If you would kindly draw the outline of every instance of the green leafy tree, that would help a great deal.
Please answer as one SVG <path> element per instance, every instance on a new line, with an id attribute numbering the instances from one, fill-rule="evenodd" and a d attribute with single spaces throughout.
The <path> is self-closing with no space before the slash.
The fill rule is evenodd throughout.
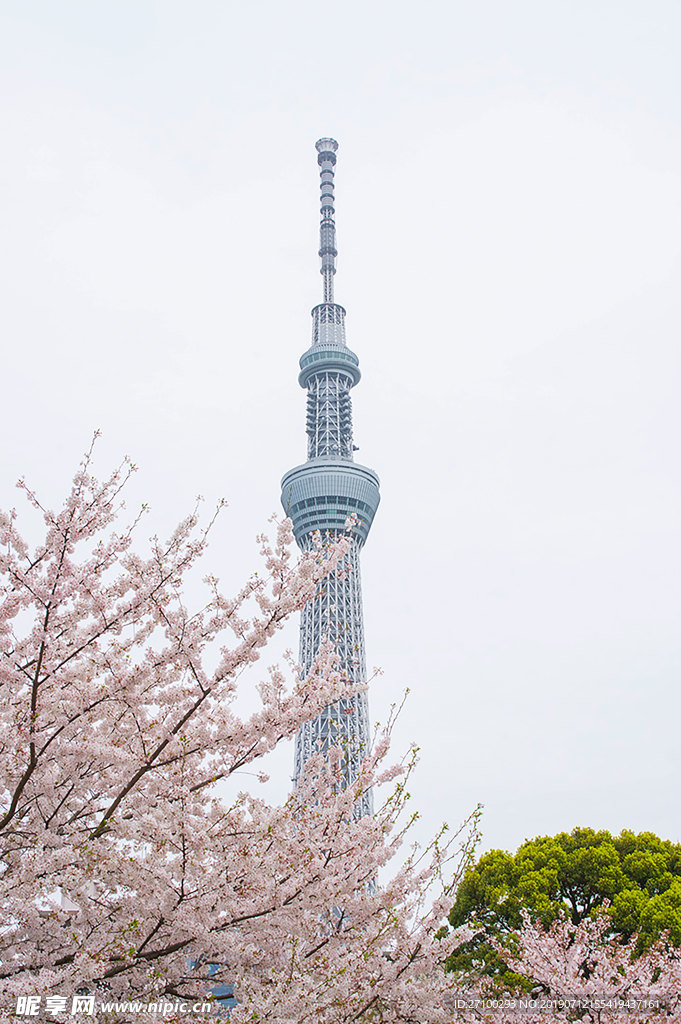
<path id="1" fill-rule="evenodd" d="M 466 925 L 474 935 L 447 959 L 447 970 L 481 972 L 508 987 L 531 987 L 531 982 L 510 970 L 490 939 L 515 950 L 515 934 L 521 927 L 523 910 L 546 929 L 563 917 L 576 925 L 605 907 L 612 923 L 611 934 L 620 936 L 627 942 L 635 932 L 638 954 L 649 948 L 661 934 L 668 933 L 671 942 L 681 946 L 681 845 L 663 840 L 652 833 L 624 831 L 616 838 L 606 831 L 578 827 L 571 832 L 527 840 L 514 855 L 498 850 L 487 852 L 465 873 L 448 920 L 454 928 Z"/>

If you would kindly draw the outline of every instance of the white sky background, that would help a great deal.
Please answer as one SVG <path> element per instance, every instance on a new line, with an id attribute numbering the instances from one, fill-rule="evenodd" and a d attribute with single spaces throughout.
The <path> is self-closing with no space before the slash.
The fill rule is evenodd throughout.
<path id="1" fill-rule="evenodd" d="M 359 357 L 364 379 L 354 393 L 356 457 L 381 475 L 383 501 L 362 559 L 369 664 L 385 670 L 371 692 L 372 719 L 382 718 L 407 685 L 412 694 L 397 731 L 396 752 L 416 740 L 423 754 L 412 792 L 424 839 L 444 818 L 455 824 L 482 800 L 484 847 L 516 848 L 524 838 L 583 825 L 653 831 L 681 841 L 678 813 L 680 547 L 679 424 L 680 74 L 681 5 L 670 0 L 371 3 L 253 2 L 3 2 L 0 6 L 0 217 L 4 389 L 0 505 L 19 502 L 13 483 L 23 473 L 52 505 L 59 501 L 95 426 L 103 430 L 97 465 L 102 475 L 126 452 L 139 464 L 130 501 L 151 503 L 147 532 L 167 533 L 201 495 L 230 499 L 206 564 L 232 591 L 257 564 L 254 536 L 278 507 L 280 476 L 305 458 L 304 395 L 297 385 L 297 360 L 310 342 L 310 308 L 319 301 L 317 137 L 331 135 L 340 141 L 336 179 L 339 256 L 336 297 L 348 309 L 348 342 Z M 272 761 L 271 798 L 286 794 L 293 758 L 289 747 Z M 298 646 L 294 624 L 285 643 Z"/>

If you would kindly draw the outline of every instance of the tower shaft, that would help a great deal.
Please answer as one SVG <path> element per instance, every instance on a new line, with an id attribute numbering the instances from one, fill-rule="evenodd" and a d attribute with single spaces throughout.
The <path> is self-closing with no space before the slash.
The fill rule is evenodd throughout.
<path id="1" fill-rule="evenodd" d="M 345 309 L 333 301 L 337 254 L 335 229 L 334 182 L 337 142 L 323 138 L 316 143 L 321 182 L 320 259 L 323 282 L 323 302 L 312 310 L 312 344 L 300 359 L 299 383 L 307 392 L 307 462 L 289 471 L 282 480 L 282 504 L 287 515 L 292 519 L 295 538 L 302 551 L 311 548 L 315 532 L 334 537 L 344 532 L 347 517 L 354 513 L 357 518 L 350 537 L 350 549 L 339 568 L 326 579 L 301 613 L 300 660 L 304 673 L 308 674 L 324 638 L 332 639 L 343 673 L 359 687 L 367 681 L 359 558 L 380 500 L 378 478 L 373 471 L 353 462 L 352 407 L 350 392 L 360 379 L 358 358 L 345 344 Z M 342 771 L 345 786 L 353 783 L 370 745 L 367 693 L 338 701 L 323 710 L 315 719 L 300 726 L 296 739 L 294 778 L 297 784 L 310 757 L 318 751 L 326 755 L 332 746 L 339 746 L 343 752 Z M 372 813 L 371 792 L 362 794 L 355 813 Z"/>

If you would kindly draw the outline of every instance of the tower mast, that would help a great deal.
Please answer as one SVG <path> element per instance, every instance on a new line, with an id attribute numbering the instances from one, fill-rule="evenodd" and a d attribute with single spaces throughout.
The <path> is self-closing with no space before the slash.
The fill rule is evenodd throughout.
<path id="1" fill-rule="evenodd" d="M 321 272 L 323 279 L 323 294 L 325 303 L 334 303 L 334 278 L 336 271 L 335 263 L 337 255 L 335 232 L 334 177 L 338 143 L 332 139 L 320 139 L 316 144 L 321 183 L 320 188 L 321 195 L 320 244 L 319 255 L 321 259 Z"/>
<path id="2" fill-rule="evenodd" d="M 301 550 L 311 549 L 315 531 L 336 536 L 344 532 L 347 516 L 357 514 L 348 553 L 340 570 L 330 575 L 301 613 L 300 662 L 307 675 L 323 640 L 329 634 L 339 656 L 341 669 L 358 687 L 367 681 L 359 558 L 380 500 L 378 475 L 353 461 L 351 390 L 360 380 L 359 359 L 345 344 L 345 309 L 333 301 L 337 254 L 335 225 L 334 188 L 337 142 L 327 137 L 316 142 L 321 182 L 320 254 L 324 301 L 312 310 L 312 344 L 300 359 L 299 383 L 307 392 L 307 461 L 286 473 L 282 481 L 282 506 L 293 523 L 294 536 Z M 346 786 L 354 782 L 371 743 L 366 692 L 334 702 L 311 721 L 303 724 L 296 735 L 294 779 L 297 784 L 310 757 L 317 752 L 325 753 L 336 744 L 343 750 L 342 774 Z M 371 791 L 362 794 L 355 813 L 372 814 Z"/>

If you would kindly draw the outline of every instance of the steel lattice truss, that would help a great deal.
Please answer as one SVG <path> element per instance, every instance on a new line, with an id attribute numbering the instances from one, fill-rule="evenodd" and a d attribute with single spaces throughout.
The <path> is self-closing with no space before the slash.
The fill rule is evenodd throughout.
<path id="1" fill-rule="evenodd" d="M 312 547 L 315 532 L 333 538 L 341 531 L 349 513 L 358 517 L 351 533 L 351 546 L 340 567 L 323 582 L 301 613 L 300 660 L 304 674 L 309 673 L 321 644 L 328 638 L 332 641 L 339 659 L 339 669 L 359 687 L 366 682 L 366 670 L 359 556 L 380 500 L 378 479 L 374 471 L 353 462 L 352 413 L 350 390 L 360 379 L 358 359 L 345 342 L 345 309 L 334 302 L 333 287 L 336 255 L 334 211 L 334 172 L 337 142 L 324 138 L 316 144 L 321 175 L 320 258 L 324 301 L 313 309 L 312 345 L 301 358 L 299 382 L 307 391 L 307 462 L 288 472 L 282 480 L 282 505 L 293 522 L 295 538 L 303 551 Z M 366 691 L 349 699 L 339 700 L 298 730 L 295 752 L 295 782 L 299 780 L 311 755 L 318 753 L 327 754 L 334 745 L 342 750 L 342 776 L 346 786 L 354 781 L 371 744 Z M 372 796 L 369 790 L 360 796 L 355 814 L 372 814 Z"/>
<path id="2" fill-rule="evenodd" d="M 317 596 L 305 606 L 301 615 L 300 640 L 300 658 L 303 671 L 307 675 L 322 641 L 328 637 L 334 645 L 342 671 L 359 686 L 366 681 L 366 671 L 359 557 L 359 544 L 354 539 L 350 551 L 336 572 L 329 576 L 319 588 Z M 295 780 L 299 778 L 309 757 L 317 751 L 327 755 L 330 747 L 338 745 L 342 751 L 342 774 L 346 786 L 356 778 L 361 762 L 369 751 L 370 733 L 366 692 L 348 699 L 340 700 L 325 708 L 323 712 L 298 730 L 295 748 Z M 373 810 L 371 790 L 362 795 L 355 811 L 359 814 L 371 814 Z M 311 537 L 303 546 L 311 547 Z"/>
<path id="3" fill-rule="evenodd" d="M 308 384 L 307 413 L 308 459 L 319 457 L 336 456 L 352 459 L 352 415 L 350 389 L 353 384 L 352 376 L 338 372 L 329 371 L 313 375 Z"/>

